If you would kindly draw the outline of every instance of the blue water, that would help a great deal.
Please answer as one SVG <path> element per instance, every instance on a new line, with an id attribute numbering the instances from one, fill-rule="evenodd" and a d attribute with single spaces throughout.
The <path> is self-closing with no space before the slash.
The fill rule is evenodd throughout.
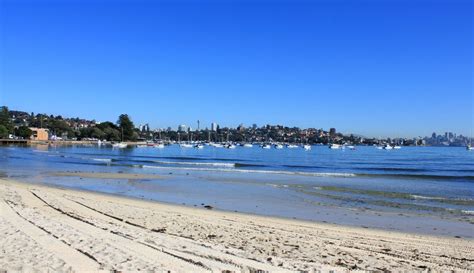
<path id="1" fill-rule="evenodd" d="M 52 184 L 58 186 L 95 191 L 200 207 L 206 203 L 219 209 L 276 216 L 414 231 L 431 229 L 441 234 L 467 233 L 474 227 L 474 152 L 463 148 L 445 147 L 404 147 L 399 150 L 383 150 L 362 146 L 354 150 L 332 150 L 324 146 L 314 146 L 310 152 L 302 149 L 262 149 L 258 147 L 229 149 L 207 146 L 203 149 L 183 148 L 172 144 L 162 149 L 144 148 L 117 149 L 92 146 L 64 146 L 0 147 L 0 175 L 27 182 Z M 77 176 L 69 177 L 57 176 L 56 172 L 92 172 L 153 174 L 161 175 L 164 179 L 94 179 Z M 404 220 L 405 227 L 400 227 L 394 219 L 408 216 L 414 221 Z M 420 225 L 416 217 L 429 217 L 428 224 Z"/>

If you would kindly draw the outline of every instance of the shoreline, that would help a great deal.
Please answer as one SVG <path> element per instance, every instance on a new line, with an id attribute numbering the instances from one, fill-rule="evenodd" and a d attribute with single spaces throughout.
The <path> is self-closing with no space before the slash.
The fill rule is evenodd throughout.
<path id="1" fill-rule="evenodd" d="M 93 190 L 77 188 L 54 184 L 29 182 L 25 182 L 10 178 L 4 178 L 0 177 L 0 184 L 5 181 L 22 186 L 25 185 L 32 187 L 61 190 L 82 193 L 94 196 L 97 198 L 106 197 L 128 200 L 135 202 L 142 202 L 145 204 L 156 204 L 162 206 L 168 206 L 170 210 L 175 207 L 178 209 L 187 209 L 201 211 L 211 211 L 218 214 L 228 215 L 257 217 L 269 220 L 282 221 L 287 221 L 294 224 L 298 223 L 311 225 L 312 224 L 330 227 L 336 227 L 352 229 L 363 231 L 368 230 L 376 232 L 395 233 L 393 234 L 452 239 L 451 238 L 470 240 L 474 242 L 474 237 L 466 237 L 443 234 L 435 234 L 423 232 L 409 231 L 403 231 L 394 229 L 379 227 L 369 227 L 361 225 L 351 225 L 321 221 L 273 215 L 268 215 L 234 210 L 211 206 L 202 202 L 199 206 L 188 203 L 177 203 L 145 198 L 137 196 L 121 194 L 122 193 L 101 192 Z M 126 173 L 110 173 L 118 176 L 108 177 L 109 173 L 91 173 L 93 178 L 106 180 L 110 179 L 142 179 L 142 174 L 136 176 L 134 174 L 129 178 Z M 71 175 L 58 175 L 58 177 L 81 177 L 82 173 L 76 173 L 72 172 Z M 438 217 L 425 214 L 416 216 L 421 218 L 438 219 Z M 383 214 L 397 216 L 399 212 L 385 212 Z M 167 179 L 160 175 L 158 179 Z M 380 212 L 371 212 L 374 214 L 380 214 Z M 356 209 L 353 213 L 359 213 Z M 404 214 L 408 216 L 415 216 L 408 214 Z M 210 206 L 210 208 L 205 207 Z"/>
<path id="2" fill-rule="evenodd" d="M 0 195 L 2 199 L 2 213 L 0 220 L 3 224 L 2 234 L 12 234 L 1 239 L 6 257 L 0 258 L 0 269 L 16 270 L 25 268 L 63 270 L 85 266 L 93 271 L 114 269 L 127 271 L 141 269 L 155 270 L 169 269 L 179 272 L 219 270 L 251 271 L 257 269 L 282 272 L 298 270 L 346 271 L 350 269 L 369 270 L 409 270 L 422 271 L 427 269 L 440 270 L 474 270 L 474 248 L 470 239 L 434 236 L 346 226 L 308 221 L 217 210 L 210 210 L 122 196 L 0 179 Z M 30 252 L 33 257 L 23 260 L 17 251 Z M 48 261 L 56 261 L 53 265 L 45 263 L 43 255 L 52 254 Z M 74 255 L 65 255 L 60 248 L 69 248 Z M 19 244 L 27 246 L 13 251 Z M 76 262 L 84 259 L 84 264 Z"/>

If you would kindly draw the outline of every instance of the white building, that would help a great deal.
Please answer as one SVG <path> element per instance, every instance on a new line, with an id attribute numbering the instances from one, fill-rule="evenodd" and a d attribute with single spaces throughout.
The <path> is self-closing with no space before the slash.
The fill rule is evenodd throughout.
<path id="1" fill-rule="evenodd" d="M 211 122 L 211 131 L 217 131 L 217 125 L 218 127 L 217 123 L 213 122 L 212 124 Z"/>
<path id="2" fill-rule="evenodd" d="M 188 128 L 187 125 L 179 125 L 178 128 L 178 132 L 187 132 Z"/>

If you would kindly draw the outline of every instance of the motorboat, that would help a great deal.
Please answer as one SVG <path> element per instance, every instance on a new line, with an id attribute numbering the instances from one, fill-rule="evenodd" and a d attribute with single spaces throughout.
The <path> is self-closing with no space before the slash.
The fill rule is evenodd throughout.
<path id="1" fill-rule="evenodd" d="M 157 144 L 153 147 L 161 149 L 165 147 L 166 146 L 162 143 L 158 144 Z"/>
<path id="2" fill-rule="evenodd" d="M 253 147 L 253 145 L 249 143 L 246 143 L 242 145 L 244 146 L 242 147 L 251 148 Z"/>
<path id="3" fill-rule="evenodd" d="M 279 144 L 275 144 L 275 148 L 278 149 L 282 149 L 285 147 L 283 145 Z"/>
<path id="4" fill-rule="evenodd" d="M 236 147 L 236 145 L 232 144 L 227 144 L 225 147 L 225 148 L 230 149 L 235 149 Z"/>
<path id="5" fill-rule="evenodd" d="M 351 145 L 350 145 L 346 146 L 346 147 L 351 150 L 355 150 L 356 149 L 355 146 Z"/>
<path id="6" fill-rule="evenodd" d="M 287 148 L 291 149 L 298 148 L 298 146 L 293 144 L 289 144 L 288 146 L 287 144 Z"/>
<path id="7" fill-rule="evenodd" d="M 400 148 L 402 147 L 397 145 L 392 148 L 394 149 L 402 149 Z"/>
<path id="8" fill-rule="evenodd" d="M 329 145 L 330 150 L 331 149 L 341 149 L 343 146 L 339 144 L 333 144 L 335 143 Z"/>

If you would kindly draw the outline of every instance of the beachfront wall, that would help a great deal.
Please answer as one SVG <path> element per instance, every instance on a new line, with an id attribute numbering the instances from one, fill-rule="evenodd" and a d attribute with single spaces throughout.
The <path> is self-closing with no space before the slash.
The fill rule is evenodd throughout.
<path id="1" fill-rule="evenodd" d="M 32 131 L 31 140 L 35 140 L 46 141 L 49 139 L 49 130 L 47 129 L 42 128 L 38 128 L 30 127 L 32 128 L 28 128 Z"/>

